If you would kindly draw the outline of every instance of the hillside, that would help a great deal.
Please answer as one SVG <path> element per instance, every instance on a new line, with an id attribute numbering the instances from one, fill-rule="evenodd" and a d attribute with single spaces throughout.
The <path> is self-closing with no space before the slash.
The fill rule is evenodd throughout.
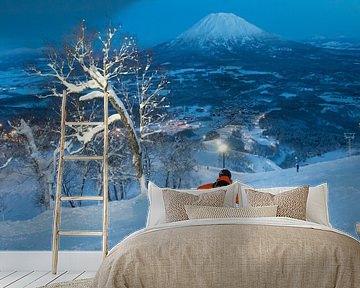
<path id="1" fill-rule="evenodd" d="M 233 124 L 243 137 L 233 137 L 236 153 L 258 155 L 271 161 L 281 168 L 287 168 L 293 165 L 295 156 L 302 161 L 333 151 L 341 149 L 345 146 L 344 132 L 356 132 L 358 128 L 360 100 L 359 92 L 360 66 L 360 50 L 336 49 L 322 48 L 321 46 L 287 40 L 271 34 L 242 18 L 231 13 L 213 13 L 206 16 L 174 39 L 153 48 L 151 52 L 155 66 L 159 64 L 168 76 L 170 83 L 165 89 L 171 93 L 167 101 L 170 107 L 168 114 L 172 121 L 181 121 L 194 127 L 204 127 L 194 132 L 201 138 L 210 130 L 216 130 L 227 124 Z M 18 51 L 11 55 L 0 55 L 0 123 L 7 127 L 7 121 L 22 117 L 43 123 L 47 118 L 58 119 L 55 111 L 59 105 L 54 98 L 40 99 L 35 95 L 46 94 L 44 79 L 35 75 L 30 75 L 23 70 L 29 63 L 41 70 L 46 70 L 47 60 L 41 56 L 40 51 Z M 273 147 L 263 142 L 266 137 L 272 141 Z M 207 114 L 195 112 L 206 108 Z M 354 144 L 359 141 L 358 132 Z M 189 111 L 183 113 L 175 110 Z"/>
<path id="2" fill-rule="evenodd" d="M 359 202 L 360 196 L 360 177 L 358 177 L 360 169 L 360 156 L 347 158 L 300 167 L 300 172 L 296 173 L 295 168 L 259 173 L 233 173 L 233 179 L 258 187 L 288 186 L 309 184 L 316 185 L 325 182 L 329 183 L 329 209 L 331 222 L 334 227 L 355 236 L 355 223 L 359 222 L 360 216 Z M 8 221 L 0 222 L 0 250 L 51 250 L 52 211 L 46 211 L 32 219 L 24 221 Z M 129 200 L 110 202 L 110 247 L 112 247 L 127 235 L 134 231 L 144 227 L 147 213 L 147 200 L 143 195 Z M 80 208 L 64 208 L 63 227 L 68 229 L 85 228 L 95 229 L 101 225 L 101 206 L 94 205 Z M 61 241 L 61 249 L 88 250 L 100 249 L 100 241 L 91 238 L 79 240 L 75 238 L 69 238 Z M 191 186 L 195 187 L 202 183 L 211 182 L 216 178 L 219 168 L 203 166 L 199 168 L 198 172 L 193 174 Z"/>

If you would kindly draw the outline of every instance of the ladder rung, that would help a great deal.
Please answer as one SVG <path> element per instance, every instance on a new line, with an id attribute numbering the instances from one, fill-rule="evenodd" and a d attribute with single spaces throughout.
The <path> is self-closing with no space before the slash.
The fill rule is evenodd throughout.
<path id="1" fill-rule="evenodd" d="M 64 201 L 71 201 L 75 200 L 84 201 L 100 201 L 104 200 L 103 196 L 61 196 L 61 200 Z"/>
<path id="2" fill-rule="evenodd" d="M 95 126 L 102 125 L 105 123 L 103 122 L 65 122 L 65 125 L 70 126 Z"/>
<path id="3" fill-rule="evenodd" d="M 99 160 L 103 160 L 103 156 L 80 156 L 70 155 L 68 156 L 64 156 L 63 160 L 75 160 L 82 161 Z"/>
<path id="4" fill-rule="evenodd" d="M 59 231 L 59 235 L 62 236 L 102 236 L 103 234 L 103 232 L 101 231 Z"/>

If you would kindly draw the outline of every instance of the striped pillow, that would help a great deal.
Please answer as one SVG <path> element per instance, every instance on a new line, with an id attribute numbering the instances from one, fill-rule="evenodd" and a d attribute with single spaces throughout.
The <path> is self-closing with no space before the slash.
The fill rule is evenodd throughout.
<path id="1" fill-rule="evenodd" d="M 220 207 L 199 206 L 189 205 L 185 205 L 185 209 L 189 219 L 193 219 L 216 218 L 239 218 L 262 217 L 276 217 L 277 211 L 277 206 L 270 206 L 256 207 L 242 208 Z"/>

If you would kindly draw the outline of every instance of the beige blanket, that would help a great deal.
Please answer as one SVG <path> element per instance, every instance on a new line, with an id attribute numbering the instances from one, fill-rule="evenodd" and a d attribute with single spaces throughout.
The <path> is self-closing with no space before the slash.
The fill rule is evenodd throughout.
<path id="1" fill-rule="evenodd" d="M 354 239 L 326 227 L 302 221 L 284 218 L 252 219 L 191 220 L 142 230 L 127 238 L 114 248 L 101 266 L 94 280 L 93 287 L 103 288 L 128 287 L 214 287 L 229 288 L 233 287 L 260 288 L 264 287 L 271 288 L 307 288 L 335 287 L 340 288 L 360 288 L 360 243 Z"/>

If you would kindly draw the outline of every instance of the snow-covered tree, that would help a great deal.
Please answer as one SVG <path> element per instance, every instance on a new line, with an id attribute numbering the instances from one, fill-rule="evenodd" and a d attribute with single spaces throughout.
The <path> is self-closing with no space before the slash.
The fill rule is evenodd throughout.
<path id="1" fill-rule="evenodd" d="M 40 139 L 35 137 L 33 128 L 23 119 L 21 119 L 19 124 L 17 125 L 10 123 L 9 124 L 14 130 L 16 134 L 24 138 L 26 144 L 24 145 L 27 150 L 30 157 L 30 161 L 32 166 L 34 170 L 39 183 L 39 187 L 38 202 L 46 208 L 50 207 L 51 203 L 51 197 L 54 183 L 55 169 L 53 169 L 53 157 L 49 157 L 46 153 L 43 153 L 39 146 L 41 141 L 37 141 L 34 139 Z"/>
<path id="2" fill-rule="evenodd" d="M 126 139 L 125 135 L 126 131 L 122 128 L 116 127 L 109 135 L 109 145 L 111 149 L 109 153 L 109 176 L 110 188 L 112 188 L 113 193 L 115 200 L 121 200 L 127 198 L 126 187 L 129 183 L 135 179 L 134 171 L 131 168 L 131 154 L 130 150 L 129 143 Z"/>
<path id="3" fill-rule="evenodd" d="M 179 136 L 175 136 L 174 139 L 169 139 L 160 146 L 162 146 L 160 152 L 159 158 L 166 172 L 165 187 L 180 188 L 183 183 L 185 178 L 190 175 L 191 172 L 195 170 L 197 163 L 194 157 L 195 152 L 200 148 L 199 143 L 191 140 L 184 137 Z"/>
<path id="4" fill-rule="evenodd" d="M 167 101 L 168 90 L 164 89 L 169 82 L 165 75 L 161 73 L 160 68 L 152 68 L 152 59 L 149 54 L 139 56 L 136 67 L 135 80 L 133 85 L 133 79 L 124 78 L 124 81 L 130 81 L 131 85 L 124 88 L 120 89 L 119 93 L 124 96 L 124 102 L 127 108 L 130 112 L 135 128 L 138 133 L 142 149 L 142 162 L 143 172 L 147 180 L 150 179 L 152 167 L 151 167 L 153 155 L 150 154 L 154 143 L 158 141 L 157 135 L 162 132 L 162 127 L 167 117 L 166 105 Z"/>
<path id="5" fill-rule="evenodd" d="M 62 96 L 61 90 L 65 89 L 68 94 L 77 94 L 80 101 L 90 101 L 97 98 L 103 98 L 106 93 L 116 113 L 109 116 L 109 124 L 119 120 L 123 123 L 133 156 L 132 160 L 142 193 L 146 193 L 146 187 L 144 169 L 144 141 L 153 131 L 156 127 L 151 123 L 155 118 L 160 119 L 156 111 L 164 99 L 159 97 L 167 81 L 153 72 L 150 73 L 150 61 L 146 62 L 145 66 L 141 65 L 141 56 L 132 37 L 120 38 L 116 28 L 109 28 L 104 36 L 99 34 L 92 37 L 87 33 L 85 23 L 83 23 L 79 33 L 66 45 L 63 53 L 53 49 L 49 54 L 50 63 L 48 65 L 49 71 L 34 71 L 39 75 L 53 77 L 56 81 L 56 85 L 52 87 L 50 95 L 45 96 Z M 104 129 L 102 124 L 77 135 L 78 139 L 85 145 Z M 131 88 L 136 88 L 134 94 L 137 100 L 130 103 L 136 105 L 135 109 L 126 105 L 125 101 L 132 93 Z M 132 110 L 138 115 L 131 115 Z M 131 81 L 130 75 L 134 76 Z"/>

